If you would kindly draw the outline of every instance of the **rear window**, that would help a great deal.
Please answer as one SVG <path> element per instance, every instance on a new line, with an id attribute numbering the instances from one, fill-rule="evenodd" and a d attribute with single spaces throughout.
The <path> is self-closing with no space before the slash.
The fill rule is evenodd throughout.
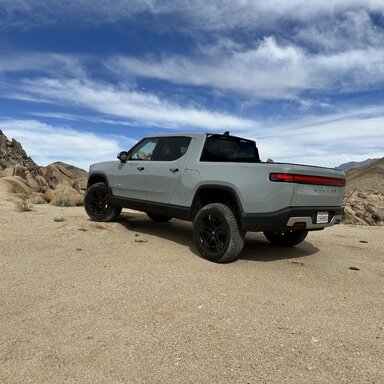
<path id="1" fill-rule="evenodd" d="M 200 161 L 217 162 L 245 162 L 249 163 L 260 162 L 258 151 L 255 142 L 250 140 L 247 140 L 231 136 L 217 136 L 213 135 L 207 137 Z"/>

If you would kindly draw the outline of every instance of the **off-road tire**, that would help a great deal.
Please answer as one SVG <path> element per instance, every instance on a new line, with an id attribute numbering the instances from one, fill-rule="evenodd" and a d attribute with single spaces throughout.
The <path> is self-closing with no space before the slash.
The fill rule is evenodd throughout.
<path id="1" fill-rule="evenodd" d="M 105 183 L 100 182 L 92 185 L 87 189 L 84 199 L 84 207 L 88 215 L 91 219 L 95 221 L 106 222 L 115 221 L 119 216 L 121 212 L 122 208 L 111 203 L 108 189 Z"/>
<path id="2" fill-rule="evenodd" d="M 269 240 L 269 242 L 275 245 L 287 247 L 291 247 L 297 245 L 303 241 L 306 237 L 309 231 L 305 230 L 288 230 L 283 232 L 279 231 L 268 231 L 264 232 L 265 237 Z"/>
<path id="3" fill-rule="evenodd" d="M 220 203 L 212 203 L 201 208 L 198 212 L 193 222 L 193 234 L 195 246 L 203 257 L 211 261 L 219 263 L 227 263 L 235 260 L 243 249 L 244 243 L 244 232 L 240 227 L 235 214 L 230 207 Z"/>
<path id="4" fill-rule="evenodd" d="M 157 223 L 164 223 L 169 221 L 170 219 L 171 221 L 171 217 L 162 215 L 160 215 L 146 212 L 147 216 L 152 220 Z"/>

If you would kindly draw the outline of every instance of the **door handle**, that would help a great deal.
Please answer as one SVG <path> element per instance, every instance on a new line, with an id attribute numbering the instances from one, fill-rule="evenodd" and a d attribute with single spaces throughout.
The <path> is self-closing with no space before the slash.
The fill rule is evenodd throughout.
<path id="1" fill-rule="evenodd" d="M 173 173 L 177 172 L 180 170 L 177 168 L 170 168 L 169 171 Z"/>
<path id="2" fill-rule="evenodd" d="M 137 167 L 137 170 L 142 171 L 146 168 L 143 167 Z"/>

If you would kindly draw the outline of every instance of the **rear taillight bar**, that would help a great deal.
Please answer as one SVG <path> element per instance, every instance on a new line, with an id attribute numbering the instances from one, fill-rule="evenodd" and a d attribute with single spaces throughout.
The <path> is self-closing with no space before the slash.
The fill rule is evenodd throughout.
<path id="1" fill-rule="evenodd" d="M 279 182 L 287 182 L 305 184 L 313 184 L 320 185 L 335 186 L 344 187 L 346 184 L 346 180 L 343 178 L 338 178 L 315 176 L 309 175 L 305 175 L 286 173 L 272 173 L 268 176 L 270 181 Z"/>

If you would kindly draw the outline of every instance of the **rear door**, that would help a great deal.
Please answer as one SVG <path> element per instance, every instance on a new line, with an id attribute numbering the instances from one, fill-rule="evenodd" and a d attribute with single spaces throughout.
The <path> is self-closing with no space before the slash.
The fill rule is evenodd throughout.
<path id="1" fill-rule="evenodd" d="M 146 176 L 149 166 L 158 147 L 159 138 L 148 138 L 138 143 L 129 153 L 129 158 L 125 163 L 121 163 L 116 167 L 114 172 L 112 186 L 111 186 L 113 195 L 131 199 L 146 200 Z"/>
<path id="2" fill-rule="evenodd" d="M 192 139 L 190 137 L 178 136 L 173 137 L 164 137 L 160 138 L 159 146 L 157 151 L 157 155 L 149 166 L 146 175 L 146 199 L 151 202 L 165 203 L 169 203 L 176 188 L 185 170 L 189 157 L 190 151 L 188 151 Z"/>

